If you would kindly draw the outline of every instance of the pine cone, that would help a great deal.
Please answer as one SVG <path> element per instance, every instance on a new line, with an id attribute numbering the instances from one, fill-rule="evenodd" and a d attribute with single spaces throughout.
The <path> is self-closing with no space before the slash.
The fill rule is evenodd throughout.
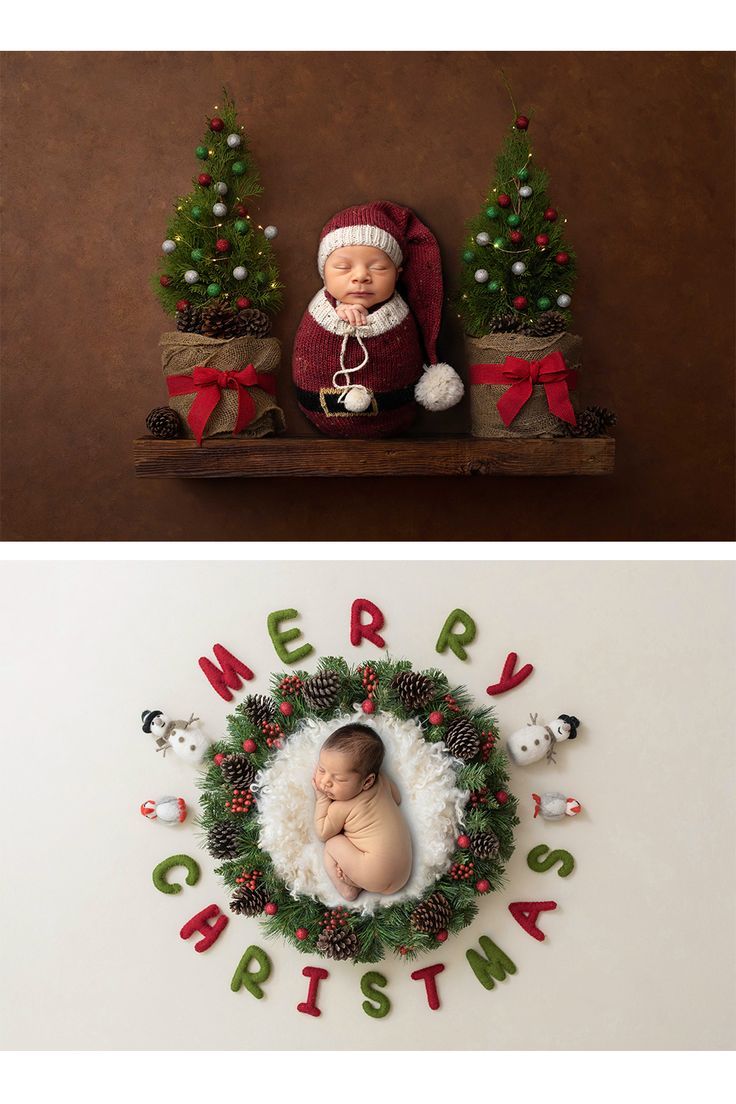
<path id="1" fill-rule="evenodd" d="M 319 935 L 316 942 L 317 951 L 329 958 L 337 960 L 347 960 L 355 957 L 358 950 L 358 940 L 356 934 L 348 928 L 339 927 L 335 929 L 325 928 Z"/>
<path id="2" fill-rule="evenodd" d="M 164 439 L 173 439 L 179 437 L 181 433 L 181 424 L 178 413 L 168 406 L 154 408 L 148 415 L 146 419 L 146 426 L 155 438 Z"/>
<path id="3" fill-rule="evenodd" d="M 593 438 L 603 435 L 612 426 L 616 424 L 616 416 L 612 411 L 596 406 L 590 406 L 577 415 L 577 426 L 571 426 L 564 422 L 564 435 L 579 438 Z"/>
<path id="4" fill-rule="evenodd" d="M 248 695 L 242 704 L 242 710 L 252 723 L 258 727 L 273 720 L 275 713 L 275 707 L 272 701 L 267 697 L 263 695 Z"/>
<path id="5" fill-rule="evenodd" d="M 450 754 L 465 761 L 469 761 L 477 755 L 480 748 L 480 738 L 472 722 L 467 717 L 459 716 L 450 722 L 447 728 L 444 742 Z"/>
<path id="6" fill-rule="evenodd" d="M 214 858 L 228 859 L 237 857 L 240 849 L 238 838 L 238 826 L 233 823 L 226 821 L 214 825 L 208 833 L 207 846 L 210 853 Z"/>
<path id="7" fill-rule="evenodd" d="M 302 689 L 303 697 L 313 709 L 328 709 L 336 704 L 341 690 L 341 678 L 335 671 L 327 670 L 313 675 L 304 682 Z"/>
<path id="8" fill-rule="evenodd" d="M 263 312 L 255 308 L 247 308 L 242 310 L 238 313 L 238 317 L 241 328 L 240 333 L 244 335 L 249 335 L 261 338 L 266 337 L 271 333 L 271 322 L 268 316 Z"/>
<path id="9" fill-rule="evenodd" d="M 511 333 L 520 331 L 522 326 L 522 322 L 518 315 L 510 313 L 494 317 L 489 324 L 488 329 L 488 333 Z"/>
<path id="10" fill-rule="evenodd" d="M 220 763 L 223 781 L 236 788 L 246 788 L 253 782 L 256 772 L 248 755 L 236 753 L 226 755 Z"/>
<path id="11" fill-rule="evenodd" d="M 230 902 L 230 909 L 237 914 L 249 916 L 254 916 L 260 914 L 268 901 L 268 894 L 260 887 L 252 889 L 246 886 L 241 886 L 236 889 Z"/>
<path id="12" fill-rule="evenodd" d="M 200 308 L 189 305 L 182 310 L 176 312 L 176 325 L 178 330 L 184 332 L 200 332 L 201 318 L 202 312 Z"/>
<path id="13" fill-rule="evenodd" d="M 435 696 L 435 684 L 429 677 L 412 671 L 402 671 L 395 676 L 392 681 L 392 687 L 396 690 L 401 703 L 407 710 L 420 709 L 430 701 Z"/>
<path id="14" fill-rule="evenodd" d="M 500 846 L 500 842 L 497 836 L 491 831 L 483 831 L 473 834 L 470 838 L 470 849 L 473 855 L 480 859 L 493 859 L 499 852 Z"/>
<path id="15" fill-rule="evenodd" d="M 205 336 L 228 339 L 240 336 L 241 332 L 238 314 L 230 308 L 219 304 L 213 304 L 202 309 L 200 332 Z"/>
<path id="16" fill-rule="evenodd" d="M 435 933 L 446 928 L 452 917 L 452 907 L 444 894 L 438 891 L 434 893 L 427 899 L 419 904 L 412 912 L 409 917 L 410 926 L 416 931 L 428 933 Z"/>
<path id="17" fill-rule="evenodd" d="M 522 331 L 527 334 L 535 336 L 545 337 L 564 332 L 567 326 L 567 323 L 563 315 L 556 311 L 546 311 L 530 322 L 526 323 L 522 326 Z"/>

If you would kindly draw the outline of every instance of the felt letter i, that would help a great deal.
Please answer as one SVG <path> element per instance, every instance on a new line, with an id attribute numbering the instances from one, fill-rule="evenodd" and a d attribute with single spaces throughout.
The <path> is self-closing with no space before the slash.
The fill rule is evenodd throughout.
<path id="1" fill-rule="evenodd" d="M 306 1002 L 300 1002 L 297 1006 L 297 1010 L 303 1013 L 316 1017 L 321 1015 L 321 1011 L 316 1004 L 317 992 L 320 980 L 326 979 L 329 975 L 328 970 L 318 967 L 305 967 L 302 971 L 302 975 L 309 978 L 309 988 Z"/>

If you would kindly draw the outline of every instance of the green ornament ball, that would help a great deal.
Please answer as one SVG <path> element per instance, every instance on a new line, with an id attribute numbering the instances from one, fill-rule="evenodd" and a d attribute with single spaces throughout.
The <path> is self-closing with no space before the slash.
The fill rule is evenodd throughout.
<path id="1" fill-rule="evenodd" d="M 517 174 L 519 179 L 523 181 L 527 181 L 529 177 L 528 169 L 522 167 Z"/>
<path id="2" fill-rule="evenodd" d="M 509 226 L 514 227 L 518 226 L 521 220 L 519 215 L 515 214 L 510 214 L 507 218 L 507 222 Z"/>
<path id="3" fill-rule="evenodd" d="M 486 209 L 486 216 L 492 220 L 497 218 L 499 214 L 498 208 L 494 206 L 491 206 Z"/>
<path id="4" fill-rule="evenodd" d="M 203 251 L 199 249 L 192 250 L 190 255 L 193 262 L 201 262 L 204 256 Z"/>
<path id="5" fill-rule="evenodd" d="M 248 231 L 248 221 L 243 219 L 239 219 L 234 222 L 234 227 L 237 233 L 243 234 Z"/>
<path id="6" fill-rule="evenodd" d="M 233 174 L 239 176 L 245 174 L 245 166 L 243 162 L 237 161 L 232 164 L 231 168 L 233 173 Z"/>
<path id="7" fill-rule="evenodd" d="M 221 291 L 220 285 L 216 283 L 210 283 L 207 288 L 207 292 L 208 296 L 213 298 L 219 295 Z"/>
<path id="8" fill-rule="evenodd" d="M 256 282 L 259 284 L 263 284 L 267 281 L 267 276 L 265 272 L 258 272 L 256 275 Z"/>
<path id="9" fill-rule="evenodd" d="M 208 159 L 209 153 L 207 148 L 203 146 L 198 146 L 195 151 L 196 157 L 200 160 L 205 161 Z"/>
<path id="10" fill-rule="evenodd" d="M 488 290 L 494 292 L 499 291 L 500 287 L 500 282 L 493 280 L 488 283 Z"/>
<path id="11" fill-rule="evenodd" d="M 474 253 L 470 250 L 466 250 L 463 254 L 463 260 L 468 263 L 474 261 Z"/>
<path id="12" fill-rule="evenodd" d="M 202 213 L 202 209 L 198 206 L 194 206 L 191 210 L 191 217 L 195 220 L 200 220 Z"/>
<path id="13" fill-rule="evenodd" d="M 494 241 L 493 244 L 495 248 L 503 248 L 506 244 L 505 239 L 501 237 L 497 237 Z"/>
<path id="14" fill-rule="evenodd" d="M 542 297 L 538 299 L 537 304 L 538 308 L 542 310 L 548 310 L 551 306 L 551 300 L 546 297 Z"/>

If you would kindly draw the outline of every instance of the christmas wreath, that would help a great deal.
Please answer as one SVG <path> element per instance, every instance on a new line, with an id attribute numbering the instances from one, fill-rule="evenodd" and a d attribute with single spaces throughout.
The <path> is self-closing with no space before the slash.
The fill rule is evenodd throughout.
<path id="1" fill-rule="evenodd" d="M 300 672 L 273 674 L 271 695 L 248 695 L 228 719 L 228 737 L 211 745 L 202 782 L 200 826 L 205 832 L 204 847 L 222 864 L 215 869 L 232 892 L 230 907 L 234 914 L 262 916 L 267 935 L 279 934 L 304 952 L 362 963 L 379 962 L 387 949 L 411 960 L 469 924 L 477 913 L 477 898 L 501 887 L 505 863 L 513 852 L 513 831 L 518 822 L 515 799 L 507 790 L 506 758 L 497 746 L 498 733 L 491 708 L 476 709 L 464 688 L 452 688 L 440 670 L 414 671 L 408 661 L 383 660 L 352 667 L 340 657 L 322 659 L 315 674 Z M 320 846 L 311 828 L 314 804 L 311 778 L 319 747 L 331 730 L 351 719 L 371 724 L 384 740 L 386 769 L 407 799 L 403 805 L 414 840 L 414 871 L 405 889 L 389 898 L 364 893 L 350 907 L 338 902 L 333 888 L 321 880 Z"/>

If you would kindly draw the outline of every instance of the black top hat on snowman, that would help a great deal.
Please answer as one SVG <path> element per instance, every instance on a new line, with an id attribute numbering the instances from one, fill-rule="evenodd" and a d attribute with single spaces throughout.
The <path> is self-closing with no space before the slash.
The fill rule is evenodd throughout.
<path id="1" fill-rule="evenodd" d="M 570 725 L 570 732 L 568 738 L 569 740 L 576 738 L 577 734 L 577 730 L 580 724 L 581 723 L 577 717 L 563 714 L 559 714 L 559 719 Z"/>
<path id="2" fill-rule="evenodd" d="M 162 710 L 144 710 L 141 715 L 142 723 L 142 730 L 146 733 L 151 733 L 151 726 L 155 718 L 162 715 Z"/>

